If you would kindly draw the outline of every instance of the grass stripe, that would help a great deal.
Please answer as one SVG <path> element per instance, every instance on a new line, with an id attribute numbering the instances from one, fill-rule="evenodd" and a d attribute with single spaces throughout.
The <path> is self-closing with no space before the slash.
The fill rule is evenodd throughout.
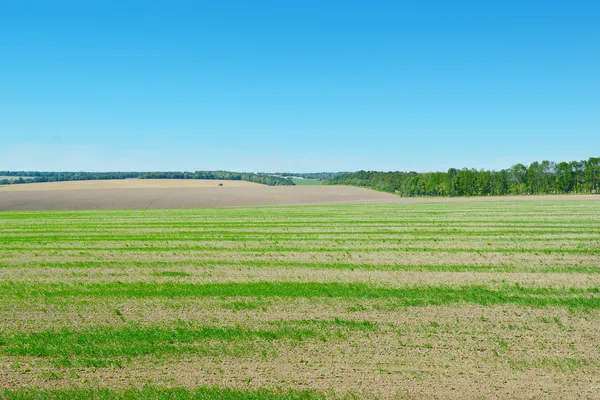
<path id="1" fill-rule="evenodd" d="M 506 247 L 500 248 L 467 248 L 409 247 L 350 247 L 340 247 L 336 243 L 332 243 L 332 247 L 286 247 L 274 245 L 272 246 L 255 247 L 199 246 L 180 246 L 158 247 L 154 246 L 142 247 L 110 247 L 106 248 L 96 247 L 47 247 L 31 250 L 42 251 L 54 251 L 119 252 L 187 252 L 234 251 L 238 253 L 264 253 L 268 252 L 283 253 L 308 253 L 312 252 L 333 253 L 368 252 L 368 253 L 397 252 L 460 253 L 517 253 L 550 254 L 579 254 L 600 255 L 600 249 L 568 248 L 549 249 L 545 248 L 510 248 Z M 30 250 L 30 247 L 4 247 L 1 251 L 17 251 Z"/>
<path id="2" fill-rule="evenodd" d="M 208 260 L 172 261 L 79 261 L 35 262 L 6 262 L 0 261 L 0 269 L 42 268 L 81 269 L 95 268 L 110 269 L 119 269 L 138 268 L 155 269 L 181 267 L 205 269 L 223 266 L 229 266 L 239 268 L 273 268 L 339 270 L 385 271 L 442 272 L 479 272 L 483 273 L 498 272 L 562 273 L 581 274 L 600 274 L 600 265 L 538 265 L 534 264 L 514 265 L 510 264 L 502 265 L 430 264 L 415 265 L 411 264 L 385 264 L 325 262 L 271 261 L 254 261 L 250 260 L 234 261 L 215 259 Z"/>
<path id="3" fill-rule="evenodd" d="M 208 235 L 200 237 L 176 236 L 165 233 L 156 235 L 138 236 L 123 236 L 113 235 L 93 236 L 89 235 L 75 236 L 64 235 L 58 236 L 28 236 L 0 237 L 0 244 L 27 244 L 43 245 L 64 243 L 69 244 L 79 243 L 84 244 L 112 243 L 119 244 L 134 242 L 160 242 L 164 243 L 175 242 L 174 245 L 181 245 L 180 242 L 186 243 L 203 242 L 216 242 L 220 241 L 238 244 L 238 243 L 271 241 L 268 245 L 273 246 L 275 242 L 309 242 L 322 243 L 322 241 L 327 240 L 337 243 L 375 243 L 430 242 L 454 244 L 474 241 L 472 237 L 458 235 L 411 237 L 403 235 L 394 235 L 386 234 L 381 237 L 356 237 L 352 234 L 335 236 L 323 233 L 309 237 L 291 234 L 281 235 L 272 235 L 268 234 L 251 236 L 241 235 Z M 593 236 L 567 237 L 558 235 L 547 237 L 531 237 L 526 234 L 524 239 L 511 234 L 509 238 L 505 236 L 478 235 L 477 239 L 482 242 L 493 241 L 496 245 L 500 243 L 529 242 L 546 242 L 559 240 L 566 243 L 575 244 L 579 242 L 596 245 L 600 244 L 600 236 Z"/>
<path id="4" fill-rule="evenodd" d="M 0 355 L 52 358 L 58 366 L 69 367 L 75 366 L 102 367 L 113 365 L 120 365 L 131 357 L 192 354 L 205 356 L 244 355 L 257 351 L 252 342 L 263 341 L 269 342 L 287 340 L 295 343 L 314 338 L 322 340 L 338 337 L 340 331 L 373 331 L 378 328 L 374 323 L 348 320 L 322 320 L 279 321 L 268 323 L 265 329 L 249 329 L 238 326 L 232 327 L 219 327 L 180 322 L 175 322 L 170 327 L 132 325 L 124 327 L 100 326 L 81 329 L 64 328 L 32 332 L 0 333 Z"/>
<path id="5" fill-rule="evenodd" d="M 398 306 L 412 306 L 441 305 L 457 303 L 470 303 L 484 305 L 513 304 L 521 306 L 539 307 L 558 306 L 594 309 L 600 308 L 599 288 L 530 288 L 508 285 L 495 289 L 479 285 L 468 285 L 460 286 L 438 285 L 408 286 L 395 288 L 374 286 L 360 283 L 266 282 L 197 284 L 168 282 L 164 283 L 146 282 L 122 283 L 118 282 L 104 283 L 28 283 L 7 281 L 0 283 L 0 297 L 13 296 L 24 298 L 38 297 L 53 298 L 100 297 L 128 297 L 132 298 L 157 297 L 208 297 L 212 296 L 229 297 L 276 297 L 297 298 L 304 297 L 393 299 Z"/>

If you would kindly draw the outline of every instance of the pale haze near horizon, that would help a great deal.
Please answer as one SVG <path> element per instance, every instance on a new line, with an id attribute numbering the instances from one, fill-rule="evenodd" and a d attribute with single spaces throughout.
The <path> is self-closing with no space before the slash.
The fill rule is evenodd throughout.
<path id="1" fill-rule="evenodd" d="M 188 2 L 166 3 L 122 2 L 97 4 L 23 1 L 3 3 L 0 15 L 0 170 L 139 171 L 181 170 L 288 171 L 300 172 L 372 170 L 446 170 L 451 167 L 499 169 L 521 162 L 578 160 L 600 155 L 600 51 L 599 3 L 590 1 L 470 2 L 305 2 L 294 5 L 277 2 Z"/>

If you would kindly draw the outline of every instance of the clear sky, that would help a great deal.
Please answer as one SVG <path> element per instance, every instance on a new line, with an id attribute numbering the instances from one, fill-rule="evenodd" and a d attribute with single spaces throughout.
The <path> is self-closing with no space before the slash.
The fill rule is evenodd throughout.
<path id="1" fill-rule="evenodd" d="M 560 161 L 600 156 L 600 1 L 563 0 L 389 1 L 160 1 L 19 1 L 0 2 L 0 170 L 185 170 L 288 171 L 305 172 L 370 169 L 381 170 L 444 170 L 450 167 L 498 168 L 545 159 Z"/>

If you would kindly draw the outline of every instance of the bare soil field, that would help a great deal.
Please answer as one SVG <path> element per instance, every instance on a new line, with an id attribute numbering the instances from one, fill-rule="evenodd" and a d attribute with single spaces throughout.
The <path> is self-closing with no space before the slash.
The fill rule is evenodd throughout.
<path id="1" fill-rule="evenodd" d="M 0 210 L 56 210 L 178 208 L 201 208 L 247 206 L 297 205 L 320 204 L 359 204 L 392 203 L 402 201 L 397 196 L 361 188 L 338 186 L 278 186 L 274 187 L 239 181 L 163 180 L 157 182 L 140 180 L 126 181 L 97 181 L 24 184 L 0 188 Z"/>
<path id="2" fill-rule="evenodd" d="M 483 201 L 558 200 L 600 200 L 600 195 L 510 196 L 498 197 L 446 198 L 403 198 L 395 195 L 363 188 L 344 186 L 268 186 L 242 181 L 208 180 L 173 180 L 163 179 L 151 180 L 127 179 L 121 180 L 77 181 L 27 184 L 0 186 L 0 210 L 72 210 L 197 208 L 301 205 L 322 204 L 379 204 L 437 202 L 444 203 Z"/>
<path id="3" fill-rule="evenodd" d="M 249 187 L 264 186 L 259 184 L 251 182 L 238 180 L 211 180 L 189 179 L 141 179 L 134 178 L 130 179 L 98 180 L 51 182 L 9 185 L 0 186 L 0 192 L 46 191 L 67 190 L 93 190 L 116 189 L 151 189 L 174 188 L 197 188 L 218 187 L 219 184 L 229 187 Z"/>

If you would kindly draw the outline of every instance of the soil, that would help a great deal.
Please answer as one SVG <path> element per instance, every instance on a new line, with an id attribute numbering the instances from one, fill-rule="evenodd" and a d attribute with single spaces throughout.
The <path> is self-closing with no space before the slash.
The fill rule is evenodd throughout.
<path id="1" fill-rule="evenodd" d="M 261 206 L 327 204 L 374 204 L 432 202 L 505 201 L 528 200 L 538 201 L 545 200 L 600 200 L 600 196 L 588 195 L 520 196 L 465 198 L 404 198 L 391 194 L 363 188 L 343 186 L 285 186 L 271 187 L 243 181 L 201 180 L 173 180 L 163 179 L 151 180 L 127 179 L 122 180 L 73 181 L 67 182 L 36 183 L 0 186 L 0 210 L 89 210 L 102 209 L 199 208 Z"/>

